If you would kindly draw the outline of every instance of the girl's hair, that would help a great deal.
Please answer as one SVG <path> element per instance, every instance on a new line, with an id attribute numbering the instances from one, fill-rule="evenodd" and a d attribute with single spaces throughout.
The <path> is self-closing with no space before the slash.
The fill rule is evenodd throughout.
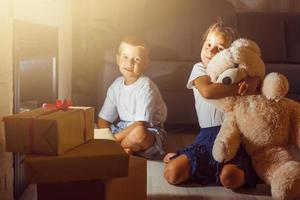
<path id="1" fill-rule="evenodd" d="M 202 43 L 206 40 L 207 36 L 212 32 L 216 32 L 215 31 L 222 34 L 226 39 L 228 41 L 231 43 L 239 37 L 239 35 L 237 31 L 235 29 L 224 24 L 222 20 L 218 20 L 218 21 L 210 26 L 205 33 L 203 37 L 203 39 Z"/>

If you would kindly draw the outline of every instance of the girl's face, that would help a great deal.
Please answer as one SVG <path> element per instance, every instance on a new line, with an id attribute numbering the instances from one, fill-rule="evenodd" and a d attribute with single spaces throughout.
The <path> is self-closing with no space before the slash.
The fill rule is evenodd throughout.
<path id="1" fill-rule="evenodd" d="M 217 31 L 213 31 L 208 34 L 206 39 L 203 45 L 201 52 L 201 60 L 205 67 L 207 67 L 208 62 L 215 56 L 215 54 L 224 49 L 229 47 L 230 43 L 230 41 L 226 40 L 226 37 L 221 33 Z"/>

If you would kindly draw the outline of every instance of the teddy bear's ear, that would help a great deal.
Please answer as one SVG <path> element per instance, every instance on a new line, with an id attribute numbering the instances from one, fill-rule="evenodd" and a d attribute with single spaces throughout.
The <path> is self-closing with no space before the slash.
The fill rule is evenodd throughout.
<path id="1" fill-rule="evenodd" d="M 261 56 L 261 52 L 259 47 L 256 42 L 252 41 L 253 40 L 242 38 L 240 38 L 236 40 L 231 44 L 230 48 L 237 50 L 241 48 L 246 48 L 259 55 L 260 56 Z"/>
<path id="2" fill-rule="evenodd" d="M 284 97 L 288 92 L 289 87 L 289 83 L 287 79 L 284 75 L 274 72 L 270 73 L 264 78 L 262 89 L 262 94 L 268 99 L 278 101 Z"/>

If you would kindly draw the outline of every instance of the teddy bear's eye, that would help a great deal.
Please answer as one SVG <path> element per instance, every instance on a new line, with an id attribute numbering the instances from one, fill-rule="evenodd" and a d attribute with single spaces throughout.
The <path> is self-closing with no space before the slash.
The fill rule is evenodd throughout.
<path id="1" fill-rule="evenodd" d="M 233 67 L 236 68 L 240 67 L 239 66 L 239 64 L 238 63 L 234 63 Z"/>
<path id="2" fill-rule="evenodd" d="M 222 79 L 222 83 L 226 85 L 232 84 L 232 79 L 229 77 L 225 77 Z"/>
<path id="3" fill-rule="evenodd" d="M 219 52 L 225 49 L 224 48 L 223 46 L 218 46 L 220 47 L 217 47 L 218 52 Z"/>

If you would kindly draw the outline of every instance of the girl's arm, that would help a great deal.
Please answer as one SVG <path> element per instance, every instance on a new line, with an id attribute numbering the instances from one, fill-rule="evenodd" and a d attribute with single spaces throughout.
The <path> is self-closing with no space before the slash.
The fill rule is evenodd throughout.
<path id="1" fill-rule="evenodd" d="M 239 87 L 238 84 L 233 84 L 227 85 L 220 83 L 212 83 L 210 77 L 208 76 L 201 76 L 194 80 L 194 84 L 197 89 L 204 98 L 211 99 L 217 99 L 229 96 L 233 96 L 238 94 Z"/>
<path id="2" fill-rule="evenodd" d="M 194 82 L 195 86 L 203 97 L 209 99 L 217 99 L 229 96 L 241 95 L 250 94 L 254 94 L 259 83 L 260 79 L 257 77 L 248 77 L 244 80 L 242 82 L 233 84 L 227 85 L 220 83 L 212 83 L 209 76 L 199 76 Z"/>

